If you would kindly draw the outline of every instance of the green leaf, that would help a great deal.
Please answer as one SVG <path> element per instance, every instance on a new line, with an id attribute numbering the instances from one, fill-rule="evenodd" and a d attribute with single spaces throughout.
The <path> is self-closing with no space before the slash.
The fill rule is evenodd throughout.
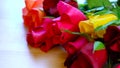
<path id="1" fill-rule="evenodd" d="M 107 9 L 112 9 L 113 8 L 112 3 L 108 0 L 102 0 L 102 2 L 103 6 Z"/>
<path id="2" fill-rule="evenodd" d="M 102 2 L 99 0 L 87 0 L 88 6 L 90 8 L 94 8 L 102 6 Z"/>
<path id="3" fill-rule="evenodd" d="M 111 2 L 108 0 L 87 0 L 88 6 L 90 8 L 94 8 L 98 7 L 103 6 L 106 8 L 111 8 L 112 6 Z"/>
<path id="4" fill-rule="evenodd" d="M 98 12 L 95 13 L 95 15 L 99 15 L 108 14 L 112 13 L 112 11 L 105 9 L 103 10 L 102 10 Z"/>
<path id="5" fill-rule="evenodd" d="M 103 43 L 99 41 L 95 41 L 94 46 L 94 47 L 93 51 L 102 50 L 100 49 L 105 49 L 105 47 Z"/>
<path id="6" fill-rule="evenodd" d="M 113 25 L 119 26 L 120 24 L 120 18 L 119 20 L 115 20 L 117 21 L 112 24 Z"/>
<path id="7" fill-rule="evenodd" d="M 120 8 L 115 2 L 115 5 L 113 9 L 112 8 L 113 14 L 115 14 L 118 18 L 119 20 L 120 18 Z"/>

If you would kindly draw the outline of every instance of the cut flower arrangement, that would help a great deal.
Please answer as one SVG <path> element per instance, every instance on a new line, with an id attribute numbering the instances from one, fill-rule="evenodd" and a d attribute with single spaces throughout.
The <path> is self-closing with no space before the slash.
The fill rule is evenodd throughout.
<path id="1" fill-rule="evenodd" d="M 24 25 L 27 29 L 27 32 L 26 39 L 29 45 L 34 46 L 32 47 L 40 48 L 42 51 L 47 52 L 51 49 L 56 46 L 62 46 L 68 54 L 68 56 L 65 61 L 64 64 L 67 68 L 120 68 L 120 13 L 119 0 L 116 2 L 111 2 L 108 0 L 86 0 L 86 4 L 79 4 L 80 0 L 25 0 L 25 6 L 22 11 L 23 11 L 23 15 Z"/>

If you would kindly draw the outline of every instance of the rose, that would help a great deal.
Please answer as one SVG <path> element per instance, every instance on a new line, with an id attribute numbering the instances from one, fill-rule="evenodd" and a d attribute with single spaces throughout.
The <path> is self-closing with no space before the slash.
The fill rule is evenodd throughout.
<path id="1" fill-rule="evenodd" d="M 107 60 L 107 56 L 106 49 L 96 50 L 97 51 L 93 52 L 93 42 L 86 44 L 85 46 L 76 53 L 72 55 L 69 55 L 65 62 L 65 64 L 67 67 L 68 68 L 102 68 L 106 62 Z"/>
<path id="2" fill-rule="evenodd" d="M 104 30 L 98 31 L 94 32 L 96 31 L 94 31 L 97 27 L 102 26 L 110 22 L 111 21 L 118 19 L 117 18 L 115 15 L 111 14 L 103 14 L 105 15 L 100 15 L 92 16 L 88 19 L 90 20 L 80 21 L 79 26 L 80 32 L 83 33 L 91 34 L 92 36 L 97 37 L 103 38 L 103 36 L 105 32 Z"/>
<path id="3" fill-rule="evenodd" d="M 40 25 L 42 21 L 42 19 L 45 15 L 45 14 L 42 9 L 39 8 L 42 8 L 42 4 L 43 0 L 25 0 L 25 4 L 26 6 L 27 7 L 23 8 L 22 12 L 23 10 L 23 17 L 25 26 L 29 28 L 30 29 L 36 27 Z"/>
<path id="4" fill-rule="evenodd" d="M 104 36 L 104 40 L 106 44 L 106 47 L 112 50 L 113 51 L 120 52 L 120 26 L 109 26 L 106 31 L 106 32 Z"/>
<path id="5" fill-rule="evenodd" d="M 86 37 L 80 36 L 77 40 L 70 42 L 67 43 L 67 45 L 66 43 L 64 47 L 66 51 L 67 51 L 69 55 L 75 54 L 77 52 L 81 49 L 83 48 L 81 47 L 83 47 L 88 43 L 88 39 L 84 38 Z"/>
<path id="6" fill-rule="evenodd" d="M 106 47 L 108 51 L 110 57 L 113 62 L 114 63 L 118 63 L 119 62 L 118 59 L 120 59 L 120 43 L 119 45 L 120 41 L 120 26 L 109 26 L 106 30 L 106 32 L 104 36 L 104 41 L 106 45 Z"/>
<path id="7" fill-rule="evenodd" d="M 42 51 L 46 52 L 54 46 L 60 43 L 59 37 L 61 37 L 59 35 L 61 34 L 60 30 L 59 30 L 57 25 L 56 22 L 55 22 L 50 18 L 44 18 L 42 23 L 44 23 L 38 27 L 34 28 L 30 30 L 29 34 L 27 34 L 27 41 L 31 46 L 35 47 L 39 47 Z"/>
<path id="8" fill-rule="evenodd" d="M 23 17 L 25 26 L 29 28 L 29 29 L 37 27 L 41 25 L 42 23 L 43 18 L 45 15 L 43 11 L 39 9 L 35 8 L 34 8 L 29 11 L 27 11 L 25 7 L 23 10 Z"/>
<path id="9" fill-rule="evenodd" d="M 78 26 L 79 21 L 85 20 L 86 18 L 86 17 L 81 11 L 74 7 L 64 2 L 60 1 L 57 5 L 58 13 L 59 11 L 60 17 L 56 19 L 58 20 L 56 21 L 60 30 L 63 30 L 61 36 L 61 38 L 60 39 L 62 44 L 67 43 L 69 41 L 76 39 L 77 35 L 74 35 L 64 31 L 65 30 L 69 30 L 75 32 L 79 31 Z"/>

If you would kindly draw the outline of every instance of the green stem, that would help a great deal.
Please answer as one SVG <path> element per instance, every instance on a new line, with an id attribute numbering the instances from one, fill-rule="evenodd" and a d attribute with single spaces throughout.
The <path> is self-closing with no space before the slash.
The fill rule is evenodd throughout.
<path id="1" fill-rule="evenodd" d="M 110 57 L 108 57 L 108 68 L 112 68 Z"/>
<path id="2" fill-rule="evenodd" d="M 90 38 L 92 37 L 87 34 L 78 32 L 73 32 L 69 30 L 64 29 L 64 33 L 65 32 L 72 34 L 79 35 L 86 37 L 89 41 L 93 41 L 95 39 L 92 38 Z"/>

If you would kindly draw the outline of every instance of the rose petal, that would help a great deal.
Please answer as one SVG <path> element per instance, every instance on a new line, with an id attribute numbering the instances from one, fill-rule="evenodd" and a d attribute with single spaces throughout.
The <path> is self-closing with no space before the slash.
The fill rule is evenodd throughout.
<path id="1" fill-rule="evenodd" d="M 35 28 L 32 30 L 31 31 L 27 36 L 27 40 L 30 45 L 34 47 L 39 47 L 41 45 L 41 41 L 42 42 L 45 40 L 46 36 L 46 31 L 41 27 L 37 28 Z M 37 46 L 36 45 L 37 43 Z"/>
<path id="2" fill-rule="evenodd" d="M 23 10 L 23 17 L 25 26 L 29 28 L 30 29 L 40 26 L 42 24 L 41 21 L 42 23 L 43 18 L 45 15 L 43 11 L 39 9 L 35 8 L 34 8 L 29 11 L 25 8 Z"/>
<path id="3" fill-rule="evenodd" d="M 109 41 L 109 44 L 111 40 L 112 42 L 112 38 L 113 39 L 119 35 L 120 31 L 120 26 L 116 27 L 118 26 L 109 26 L 106 31 L 106 34 L 104 36 L 104 40 L 107 44 Z"/>
<path id="4" fill-rule="evenodd" d="M 104 68 L 102 67 L 104 66 L 106 61 L 107 61 L 107 52 L 104 48 L 103 50 L 99 50 L 94 53 L 94 57 L 96 60 L 96 61 L 98 64 L 100 68 Z M 102 54 L 102 55 L 101 56 L 101 54 Z"/>
<path id="5" fill-rule="evenodd" d="M 64 2 L 60 1 L 57 5 L 57 8 L 59 13 L 61 17 L 61 21 L 62 21 L 70 23 L 71 22 L 73 24 L 78 24 L 78 22 L 86 19 L 86 17 L 81 11 L 74 7 Z"/>
<path id="6" fill-rule="evenodd" d="M 89 20 L 85 20 L 87 21 L 80 21 L 79 24 L 79 28 L 81 33 L 86 33 L 90 34 L 94 32 L 94 29 L 92 23 L 91 24 Z"/>
<path id="7" fill-rule="evenodd" d="M 37 8 L 40 7 L 38 8 L 42 7 L 43 0 L 25 0 L 25 3 L 27 10 L 31 10 L 33 8 Z"/>
<path id="8" fill-rule="evenodd" d="M 53 46 L 55 46 L 51 41 L 51 39 L 46 39 L 44 43 L 43 41 L 43 43 L 40 47 L 41 50 L 45 52 L 49 51 Z"/>
<path id="9" fill-rule="evenodd" d="M 74 61 L 70 63 L 72 63 L 71 66 L 68 62 L 67 64 L 67 68 L 102 68 L 105 63 L 106 63 L 107 59 L 107 57 L 106 59 L 107 55 L 106 50 L 100 50 L 93 53 L 93 42 L 91 43 L 89 43 L 86 45 L 81 49 L 79 51 L 77 54 L 73 54 L 76 55 L 74 60 L 72 60 Z M 70 56 L 69 60 L 73 59 L 74 57 L 75 56 L 71 57 Z M 102 56 L 98 56 L 101 55 L 102 54 Z M 68 60 L 69 59 L 65 60 L 68 61 Z"/>
<path id="10" fill-rule="evenodd" d="M 120 52 L 120 40 L 119 40 L 115 42 L 115 44 L 111 45 L 110 49 L 111 47 L 111 50 L 118 52 Z"/>
<path id="11" fill-rule="evenodd" d="M 80 36 L 78 39 L 73 42 L 69 42 L 64 46 L 65 50 L 69 53 L 67 54 L 73 54 L 77 52 L 84 46 L 88 43 L 88 40 L 84 37 Z"/>
<path id="12" fill-rule="evenodd" d="M 106 31 L 106 34 L 104 36 L 104 40 L 107 46 L 106 45 L 107 48 L 117 52 L 120 52 L 120 40 L 119 42 L 120 39 L 120 35 L 119 37 L 120 31 L 120 26 L 109 26 Z"/>

